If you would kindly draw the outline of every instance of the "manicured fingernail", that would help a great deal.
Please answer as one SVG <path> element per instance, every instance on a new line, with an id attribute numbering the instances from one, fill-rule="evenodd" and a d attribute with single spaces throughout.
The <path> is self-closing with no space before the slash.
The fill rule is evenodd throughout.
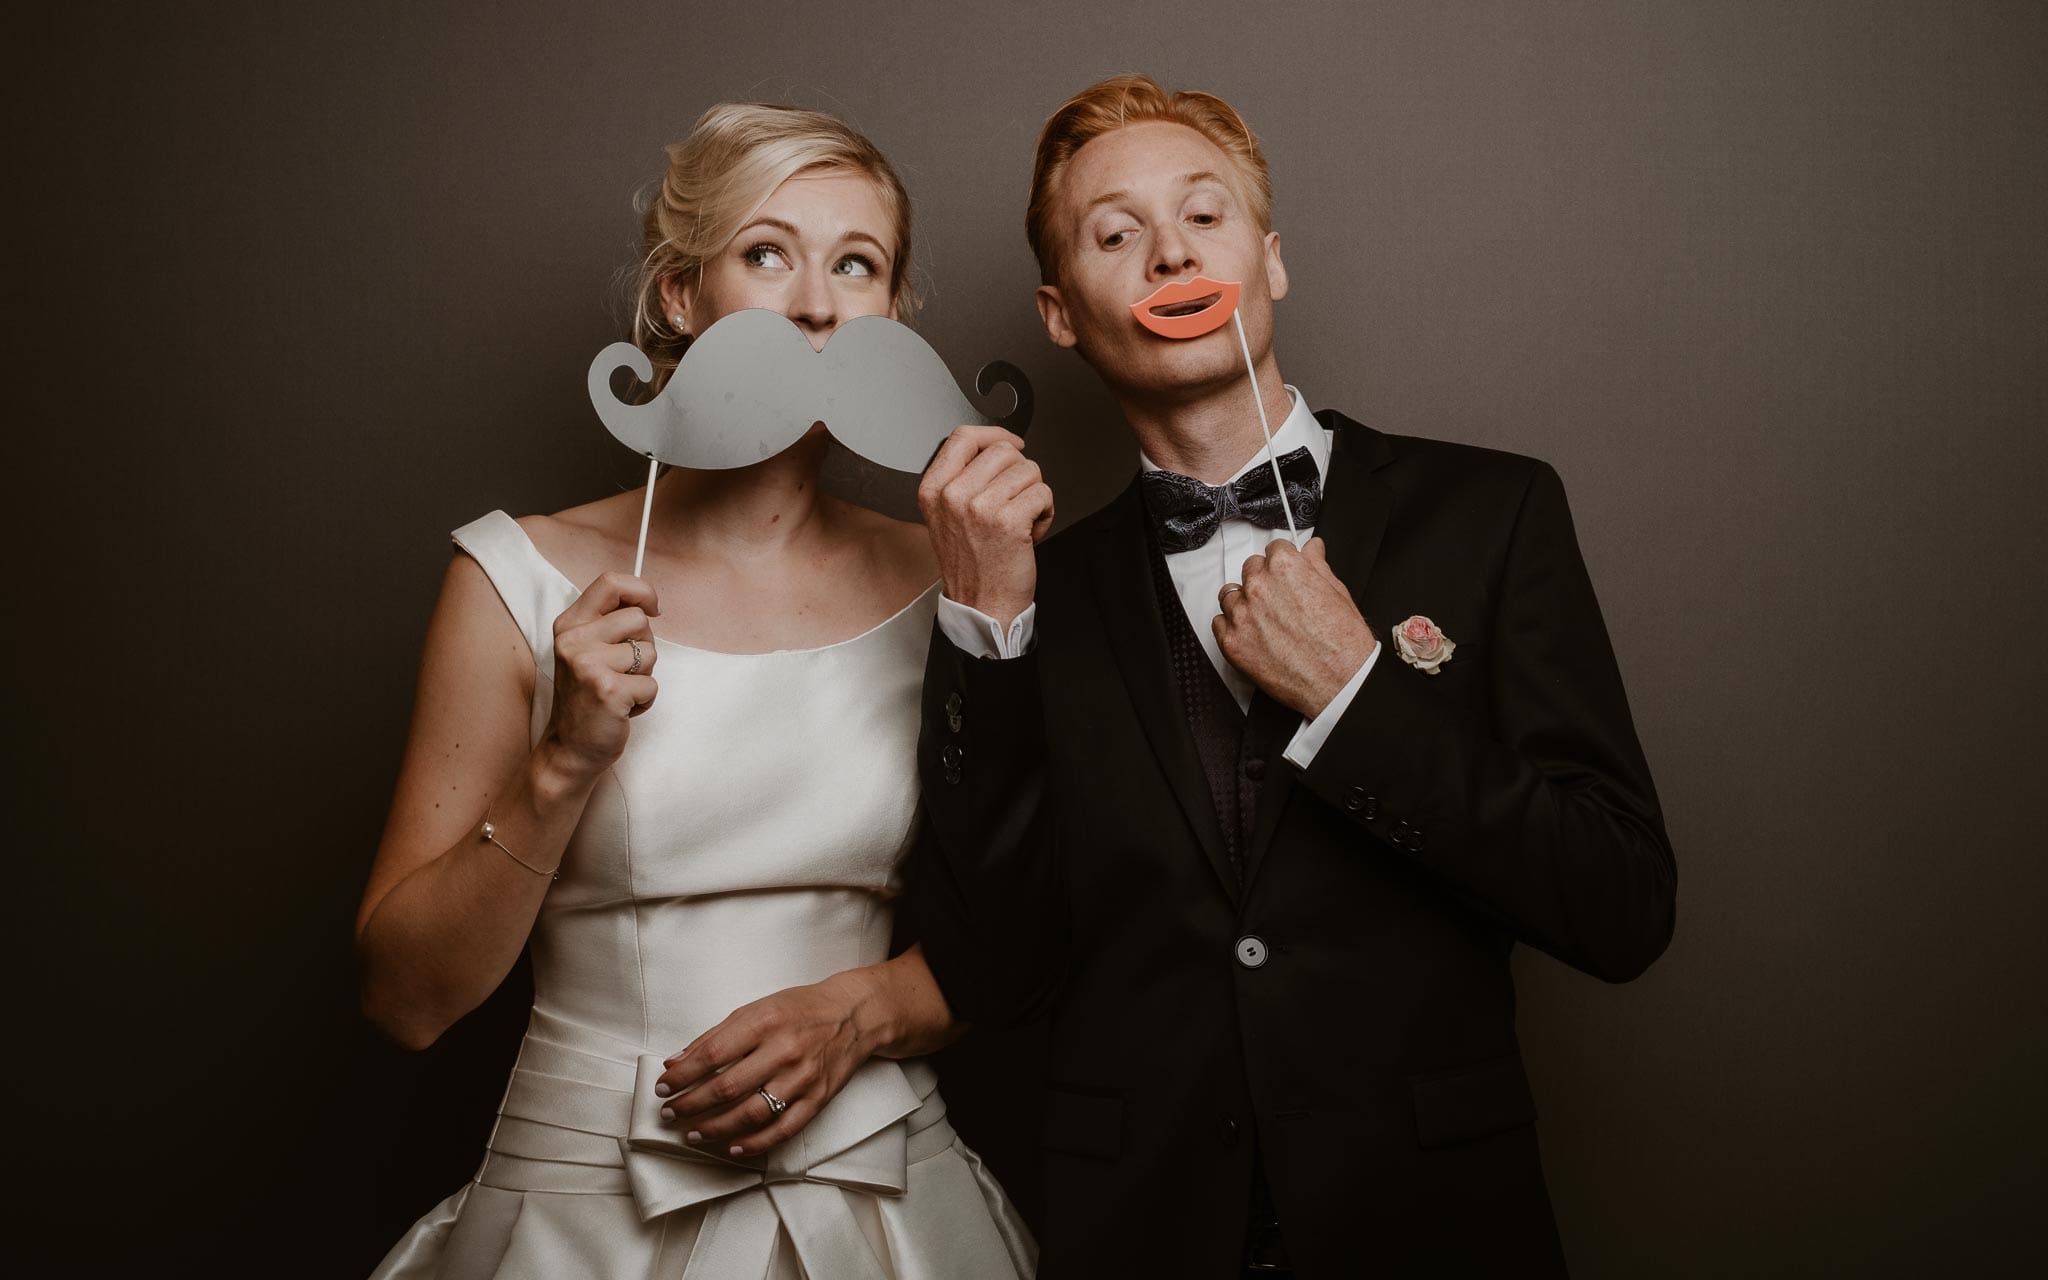
<path id="1" fill-rule="evenodd" d="M 686 1141 L 693 1144 L 702 1142 L 702 1136 L 701 1132 L 692 1130 L 686 1134 Z"/>
<path id="2" fill-rule="evenodd" d="M 739 1156 L 744 1154 L 744 1148 L 738 1145 L 734 1145 L 729 1148 L 729 1154 L 733 1156 Z"/>
<path id="3" fill-rule="evenodd" d="M 663 1107 L 660 1112 L 661 1116 L 664 1120 L 671 1121 L 675 1120 L 675 1113 L 673 1109 L 669 1107 Z"/>
<path id="4" fill-rule="evenodd" d="M 665 1082 L 658 1082 L 654 1087 L 654 1092 L 661 1097 L 666 1097 L 673 1093 L 673 1089 Z"/>

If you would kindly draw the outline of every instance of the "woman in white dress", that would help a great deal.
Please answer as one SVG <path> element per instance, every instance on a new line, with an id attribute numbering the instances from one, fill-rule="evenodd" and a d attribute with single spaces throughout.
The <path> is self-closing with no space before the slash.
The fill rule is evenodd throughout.
<path id="1" fill-rule="evenodd" d="M 996 1182 L 950 1128 L 926 1054 L 956 1031 L 918 950 L 888 958 L 893 896 L 917 812 L 917 697 L 939 589 L 924 530 L 821 496 L 817 479 L 828 440 L 819 429 L 758 465 L 730 471 L 668 470 L 655 484 L 645 572 L 630 577 L 643 496 L 636 490 L 541 518 L 493 513 L 463 527 L 430 627 L 404 765 L 356 924 L 366 1013 L 401 1044 L 424 1046 L 488 995 L 530 945 L 535 1005 L 481 1169 L 392 1248 L 377 1277 L 1005 1277 L 1032 1273 L 1036 1249 Z M 678 145 L 648 215 L 634 336 L 665 377 L 693 334 L 740 307 L 781 311 L 818 346 L 854 315 L 899 315 L 910 248 L 908 196 L 881 153 L 836 118 L 787 107 L 715 106 Z"/>

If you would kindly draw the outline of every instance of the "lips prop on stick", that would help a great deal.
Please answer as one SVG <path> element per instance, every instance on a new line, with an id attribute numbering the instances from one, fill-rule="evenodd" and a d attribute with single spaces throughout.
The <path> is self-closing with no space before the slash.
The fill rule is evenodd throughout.
<path id="1" fill-rule="evenodd" d="M 587 374 L 589 396 L 598 415 L 617 440 L 650 459 L 634 573 L 642 572 L 656 468 L 662 463 L 704 469 L 729 469 L 751 465 L 778 454 L 822 422 L 855 465 L 842 496 L 878 510 L 890 476 L 900 480 L 919 474 L 956 425 L 991 421 L 963 395 L 938 354 L 913 330 L 883 316 L 859 316 L 837 327 L 821 352 L 786 315 L 763 309 L 744 309 L 725 316 L 696 336 L 661 391 L 645 404 L 627 405 L 612 392 L 612 376 L 625 367 L 646 383 L 654 373 L 648 356 L 628 342 L 613 343 L 598 354 Z M 1030 385 L 1020 369 L 1002 360 L 981 367 L 974 386 L 985 397 L 1000 384 L 1012 389 L 1014 406 L 994 421 L 1021 436 L 1028 427 L 1033 402 Z"/>
<path id="2" fill-rule="evenodd" d="M 1221 327 L 1227 320 L 1234 324 L 1264 435 L 1269 465 L 1272 469 L 1291 539 L 1298 547 L 1301 540 L 1274 451 L 1271 427 L 1258 388 L 1255 369 L 1238 309 L 1242 284 L 1197 276 L 1189 280 L 1165 284 L 1129 308 L 1142 328 L 1169 340 L 1185 340 L 1201 337 Z"/>
<path id="3" fill-rule="evenodd" d="M 1141 325 L 1159 336 L 1171 339 L 1191 339 L 1213 331 L 1235 315 L 1241 292 L 1239 283 L 1221 282 L 1198 276 L 1189 281 L 1168 283 L 1140 302 L 1131 305 L 1131 310 Z"/>

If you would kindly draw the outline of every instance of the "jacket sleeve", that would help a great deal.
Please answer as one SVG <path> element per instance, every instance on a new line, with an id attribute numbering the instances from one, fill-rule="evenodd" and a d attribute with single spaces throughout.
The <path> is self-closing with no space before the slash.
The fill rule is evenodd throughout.
<path id="1" fill-rule="evenodd" d="M 1573 529 L 1562 483 L 1548 465 L 1538 464 L 1525 490 L 1506 550 L 1490 625 L 1477 654 L 1490 689 L 1491 727 L 1453 713 L 1431 676 L 1399 660 L 1380 662 L 1302 776 L 1306 786 L 1356 823 L 1365 851 L 1412 860 L 1525 941 L 1610 983 L 1631 980 L 1662 954 L 1673 932 L 1676 868 L 1651 778 L 1635 734 L 1616 663 Z"/>
<path id="2" fill-rule="evenodd" d="M 935 627 L 924 683 L 918 756 L 925 808 L 924 824 L 906 874 L 904 911 L 956 1019 L 999 1027 L 1026 1021 L 1045 1009 L 1064 973 L 1068 922 L 1056 865 L 1036 653 L 1001 660 L 969 656 Z"/>

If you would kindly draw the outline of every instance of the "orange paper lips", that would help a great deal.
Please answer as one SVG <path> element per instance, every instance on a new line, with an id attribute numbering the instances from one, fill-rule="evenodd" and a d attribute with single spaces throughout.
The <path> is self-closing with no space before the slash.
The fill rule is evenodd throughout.
<path id="1" fill-rule="evenodd" d="M 1143 327 L 1159 336 L 1171 339 L 1189 339 L 1205 335 L 1226 323 L 1234 313 L 1240 297 L 1241 285 L 1236 282 L 1222 282 L 1199 276 L 1190 280 L 1166 284 L 1141 301 L 1130 305 L 1130 310 Z"/>

